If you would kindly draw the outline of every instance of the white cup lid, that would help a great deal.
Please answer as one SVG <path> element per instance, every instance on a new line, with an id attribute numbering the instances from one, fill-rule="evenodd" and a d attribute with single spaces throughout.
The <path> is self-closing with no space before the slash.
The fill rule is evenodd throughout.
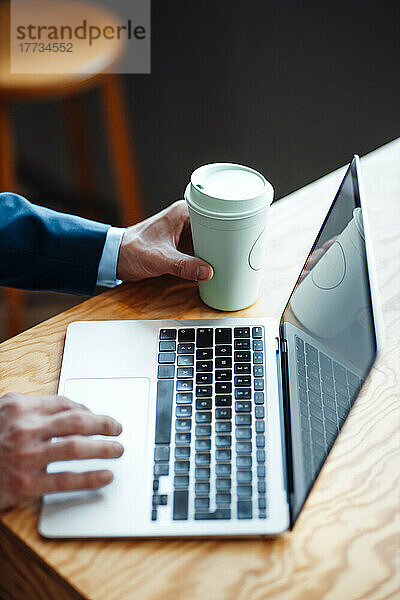
<path id="1" fill-rule="evenodd" d="M 223 218 L 235 218 L 246 217 L 263 209 L 272 202 L 273 194 L 273 188 L 260 173 L 246 166 L 230 163 L 213 163 L 198 168 L 193 172 L 190 183 L 186 191 L 186 199 L 193 209 L 205 213 L 209 213 L 213 216 Z"/>

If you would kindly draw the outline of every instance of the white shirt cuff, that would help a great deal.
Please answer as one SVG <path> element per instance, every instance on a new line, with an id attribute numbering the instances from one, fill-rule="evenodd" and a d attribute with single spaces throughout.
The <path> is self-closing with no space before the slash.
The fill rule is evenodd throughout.
<path id="1" fill-rule="evenodd" d="M 105 241 L 99 265 L 96 285 L 98 286 L 113 287 L 122 283 L 122 281 L 116 278 L 117 270 L 117 265 L 120 246 L 125 229 L 124 228 L 110 227 L 107 232 Z"/>

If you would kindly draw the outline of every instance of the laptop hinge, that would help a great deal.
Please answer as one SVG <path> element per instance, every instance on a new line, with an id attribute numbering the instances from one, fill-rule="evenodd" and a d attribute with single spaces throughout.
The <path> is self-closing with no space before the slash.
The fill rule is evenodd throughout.
<path id="1" fill-rule="evenodd" d="M 280 330 L 280 360 L 281 382 L 283 413 L 284 437 L 284 449 L 286 473 L 288 498 L 290 514 L 290 525 L 293 526 L 293 513 L 292 509 L 294 497 L 293 496 L 293 475 L 292 458 L 291 427 L 290 412 L 289 389 L 288 356 L 288 350 L 287 341 L 284 335 L 283 325 L 281 323 Z"/>

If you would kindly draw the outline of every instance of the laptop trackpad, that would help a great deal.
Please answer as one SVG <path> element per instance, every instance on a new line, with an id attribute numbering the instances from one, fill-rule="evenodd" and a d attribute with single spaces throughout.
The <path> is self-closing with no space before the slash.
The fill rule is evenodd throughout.
<path id="1" fill-rule="evenodd" d="M 136 519 L 143 519 L 148 510 L 146 498 L 150 483 L 144 466 L 148 463 L 145 459 L 149 411 L 149 391 L 150 381 L 146 378 L 121 378 L 119 379 L 70 379 L 65 382 L 63 394 L 73 400 L 85 405 L 95 413 L 109 415 L 122 423 L 123 431 L 117 440 L 123 444 L 126 452 L 118 459 L 95 459 L 52 463 L 49 467 L 49 471 L 54 472 L 69 470 L 74 471 L 83 471 L 108 468 L 113 471 L 114 479 L 111 484 L 98 490 L 51 494 L 44 497 L 39 530 L 43 535 L 53 537 L 87 537 L 129 535 L 133 532 Z"/>

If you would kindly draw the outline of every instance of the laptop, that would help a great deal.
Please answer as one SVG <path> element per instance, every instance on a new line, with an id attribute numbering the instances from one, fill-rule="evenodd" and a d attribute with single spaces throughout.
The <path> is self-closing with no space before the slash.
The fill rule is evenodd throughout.
<path id="1" fill-rule="evenodd" d="M 108 321 L 71 323 L 67 330 L 58 392 L 88 406 L 92 411 L 113 416 L 124 426 L 120 439 L 126 450 L 121 458 L 49 464 L 51 472 L 69 469 L 76 471 L 111 468 L 115 480 L 103 489 L 50 494 L 43 498 L 39 526 L 41 535 L 52 538 L 242 536 L 275 535 L 292 528 L 375 360 L 379 345 L 376 296 L 368 225 L 360 178 L 359 157 L 354 155 L 279 321 L 266 317 L 249 319 Z"/>

